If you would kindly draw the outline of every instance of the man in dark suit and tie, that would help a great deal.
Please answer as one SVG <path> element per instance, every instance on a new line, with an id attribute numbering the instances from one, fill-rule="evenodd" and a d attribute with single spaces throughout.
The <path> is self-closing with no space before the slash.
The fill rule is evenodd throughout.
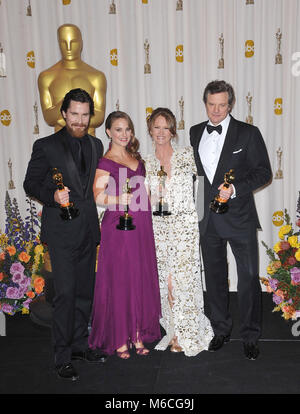
<path id="1" fill-rule="evenodd" d="M 24 182 L 24 188 L 27 194 L 39 200 L 43 205 L 41 229 L 41 240 L 48 245 L 52 268 L 55 292 L 53 303 L 53 335 L 56 372 L 61 379 L 78 380 L 78 375 L 71 362 L 76 359 L 92 362 L 104 362 L 107 357 L 98 354 L 88 348 L 88 326 L 93 296 L 96 255 L 96 247 L 100 240 L 100 233 L 97 209 L 93 198 L 93 183 L 98 160 L 103 154 L 103 146 L 101 141 L 87 133 L 91 116 L 94 114 L 94 102 L 86 91 L 79 89 L 73 89 L 65 95 L 61 108 L 61 112 L 67 125 L 59 131 L 47 137 L 39 139 L 34 143 L 31 157 Z M 79 214 L 72 219 L 63 220 L 61 216 L 61 206 L 73 203 Z M 53 168 L 57 168 L 62 175 L 64 188 L 59 190 L 53 178 Z"/>
<path id="2" fill-rule="evenodd" d="M 258 273 L 258 257 L 257 230 L 260 226 L 253 196 L 253 191 L 267 184 L 273 178 L 266 146 L 258 128 L 233 118 L 230 114 L 235 102 L 235 95 L 232 86 L 224 81 L 211 81 L 205 89 L 203 98 L 209 120 L 191 127 L 190 137 L 199 176 L 204 176 L 204 215 L 199 224 L 200 232 L 200 241 L 204 265 L 207 296 L 211 322 L 215 335 L 209 346 L 209 351 L 216 351 L 229 341 L 232 327 L 232 320 L 228 310 L 228 295 L 229 297 L 227 258 L 227 241 L 230 245 L 237 265 L 238 282 L 237 287 L 240 318 L 240 331 L 243 342 L 245 356 L 250 359 L 256 359 L 259 354 L 258 342 L 261 332 L 261 290 Z M 210 209 L 210 203 L 219 192 L 222 199 L 227 200 L 229 208 L 225 214 L 218 214 Z M 235 170 L 235 181 L 227 188 L 223 187 L 225 174 L 231 169 Z"/>

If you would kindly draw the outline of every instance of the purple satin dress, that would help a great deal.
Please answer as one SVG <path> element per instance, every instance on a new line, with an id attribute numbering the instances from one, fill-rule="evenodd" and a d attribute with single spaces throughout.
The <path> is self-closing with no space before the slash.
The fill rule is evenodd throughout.
<path id="1" fill-rule="evenodd" d="M 128 176 L 132 189 L 133 199 L 129 207 L 129 213 L 133 218 L 134 230 L 124 231 L 116 229 L 120 217 L 123 213 L 122 206 L 119 211 L 106 210 L 101 225 L 101 238 L 95 287 L 92 317 L 92 327 L 89 339 L 89 346 L 93 349 L 98 348 L 108 354 L 112 354 L 122 345 L 139 340 L 149 343 L 161 338 L 159 321 L 161 314 L 158 275 L 150 205 L 144 184 L 145 172 L 144 164 L 140 161 L 136 171 L 103 157 L 98 164 L 98 168 L 109 172 L 113 182 L 109 184 L 106 193 L 119 195 L 123 192 L 122 188 Z M 138 211 L 134 211 L 137 205 L 142 206 Z"/>

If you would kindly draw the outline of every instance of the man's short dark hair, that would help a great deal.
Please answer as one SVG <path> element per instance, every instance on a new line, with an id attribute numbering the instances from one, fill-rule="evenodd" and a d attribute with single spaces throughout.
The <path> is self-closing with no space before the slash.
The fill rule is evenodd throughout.
<path id="1" fill-rule="evenodd" d="M 210 82 L 206 87 L 204 91 L 203 98 L 204 103 L 206 104 L 207 102 L 207 98 L 208 94 L 212 94 L 212 95 L 217 93 L 226 92 L 228 93 L 228 103 L 231 111 L 235 103 L 235 95 L 233 87 L 228 83 L 223 80 L 217 80 Z"/>
<path id="2" fill-rule="evenodd" d="M 60 110 L 62 114 L 62 111 L 66 112 L 70 105 L 71 100 L 83 103 L 89 103 L 90 115 L 91 116 L 95 115 L 94 114 L 94 103 L 92 99 L 88 93 L 85 90 L 78 88 L 69 91 L 65 96 L 62 104 Z"/>

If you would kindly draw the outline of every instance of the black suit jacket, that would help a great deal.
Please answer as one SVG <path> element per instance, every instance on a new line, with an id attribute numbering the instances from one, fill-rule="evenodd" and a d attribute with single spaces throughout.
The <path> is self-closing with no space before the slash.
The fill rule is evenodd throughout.
<path id="1" fill-rule="evenodd" d="M 84 192 L 79 173 L 73 158 L 66 134 L 65 127 L 58 132 L 47 137 L 39 139 L 34 143 L 31 158 L 29 162 L 24 182 L 24 187 L 25 191 L 28 195 L 37 199 L 43 204 L 41 234 L 41 240 L 47 243 L 61 243 L 62 239 L 64 243 L 71 243 L 73 238 L 77 231 L 79 232 L 84 222 L 82 217 L 85 217 L 95 243 L 98 244 L 100 240 L 100 234 L 98 216 L 97 210 L 93 195 L 93 182 L 99 158 L 103 156 L 103 146 L 100 140 L 92 136 L 88 135 L 91 149 L 88 182 Z M 64 185 L 70 189 L 69 195 L 70 199 L 80 211 L 80 219 L 76 219 L 69 221 L 64 221 L 60 216 L 60 207 L 54 200 L 54 193 L 57 189 L 56 185 L 53 181 L 52 174 L 52 168 L 56 168 L 62 173 Z"/>
<path id="2" fill-rule="evenodd" d="M 192 126 L 190 130 L 190 141 L 194 151 L 194 155 L 198 173 L 199 176 L 204 176 L 204 216 L 200 223 L 200 233 L 205 234 L 209 217 L 212 213 L 219 230 L 226 236 L 243 231 L 247 231 L 251 227 L 259 228 L 260 226 L 253 195 L 253 191 L 266 184 L 271 180 L 272 175 L 270 163 L 266 147 L 261 134 L 258 128 L 235 119 L 231 116 L 227 132 L 215 175 L 211 185 L 205 173 L 198 151 L 199 145 L 204 130 L 208 121 Z M 224 175 L 231 169 L 235 170 L 235 179 L 234 184 L 236 191 L 236 198 L 229 199 L 229 209 L 227 213 L 219 215 L 212 212 L 209 208 L 209 204 L 219 192 L 218 188 L 224 181 Z"/>

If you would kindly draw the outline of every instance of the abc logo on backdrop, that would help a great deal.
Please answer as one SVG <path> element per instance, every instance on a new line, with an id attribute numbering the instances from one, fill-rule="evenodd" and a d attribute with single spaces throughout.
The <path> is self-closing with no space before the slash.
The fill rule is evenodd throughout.
<path id="1" fill-rule="evenodd" d="M 27 54 L 26 58 L 27 64 L 29 67 L 34 68 L 35 68 L 35 58 L 34 51 L 29 51 Z"/>
<path id="2" fill-rule="evenodd" d="M 116 47 L 115 49 L 110 50 L 110 61 L 113 66 L 118 66 L 118 55 Z"/>
<path id="3" fill-rule="evenodd" d="M 1 123 L 5 126 L 9 126 L 11 122 L 11 115 L 9 111 L 5 109 L 6 110 L 4 110 L 0 113 L 0 117 Z"/>
<path id="4" fill-rule="evenodd" d="M 147 121 L 148 119 L 151 115 L 153 111 L 153 108 L 151 107 L 146 107 L 146 117 Z"/>
<path id="5" fill-rule="evenodd" d="M 254 54 L 254 41 L 252 40 L 246 40 L 245 45 L 245 57 L 249 58 L 253 56 Z"/>
<path id="6" fill-rule="evenodd" d="M 177 45 L 176 50 L 176 61 L 179 62 L 183 62 L 184 58 L 183 51 L 183 45 Z"/>
<path id="7" fill-rule="evenodd" d="M 281 115 L 282 113 L 282 98 L 276 98 L 274 101 L 274 113 L 277 115 Z"/>
<path id="8" fill-rule="evenodd" d="M 277 226 L 278 227 L 282 226 L 284 222 L 284 216 L 283 211 L 277 211 L 273 213 L 272 220 L 273 225 Z"/>

